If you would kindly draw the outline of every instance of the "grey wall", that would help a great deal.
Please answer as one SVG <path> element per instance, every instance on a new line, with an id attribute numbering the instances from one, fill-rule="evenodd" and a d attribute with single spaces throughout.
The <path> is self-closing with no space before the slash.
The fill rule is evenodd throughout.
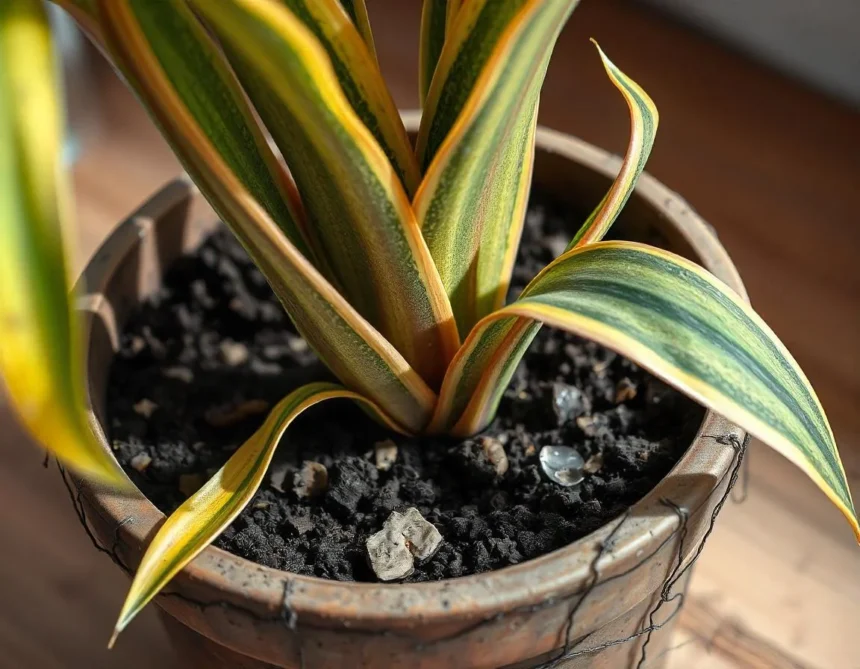
<path id="1" fill-rule="evenodd" d="M 733 44 L 746 52 L 855 105 L 860 107 L 860 0 L 643 0 L 649 4 L 659 7 Z"/>

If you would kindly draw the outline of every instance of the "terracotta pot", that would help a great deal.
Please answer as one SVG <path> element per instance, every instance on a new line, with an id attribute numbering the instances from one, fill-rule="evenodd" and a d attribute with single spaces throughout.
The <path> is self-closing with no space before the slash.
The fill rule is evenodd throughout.
<path id="1" fill-rule="evenodd" d="M 715 505 L 725 493 L 744 433 L 718 416 L 708 412 L 696 439 L 668 476 L 625 515 L 575 543 L 540 558 L 490 573 L 432 583 L 408 584 L 341 583 L 268 569 L 211 546 L 183 570 L 156 601 L 188 665 L 201 667 L 424 668 L 538 666 L 568 652 L 568 656 L 549 666 L 580 667 L 662 666 L 673 620 L 663 624 L 679 604 L 679 597 L 666 602 L 648 622 L 667 580 L 692 556 L 710 524 Z M 182 178 L 169 184 L 113 232 L 86 268 L 80 309 L 84 312 L 88 350 L 89 397 L 94 425 L 103 435 L 105 383 L 119 332 L 137 303 L 159 287 L 163 271 L 180 255 L 192 251 L 216 224 L 216 217 L 192 184 Z M 707 225 L 675 193 L 645 174 L 619 222 L 628 237 L 661 240 L 665 246 L 704 265 L 741 294 L 744 290 L 733 264 Z M 535 184 L 584 210 L 600 201 L 621 161 L 577 139 L 542 129 L 538 131 Z M 111 550 L 125 569 L 134 569 L 163 516 L 142 494 L 122 498 L 78 481 L 87 515 L 100 542 Z M 685 570 L 669 590 L 682 592 L 690 572 Z M 646 641 L 646 661 L 638 666 Z"/>

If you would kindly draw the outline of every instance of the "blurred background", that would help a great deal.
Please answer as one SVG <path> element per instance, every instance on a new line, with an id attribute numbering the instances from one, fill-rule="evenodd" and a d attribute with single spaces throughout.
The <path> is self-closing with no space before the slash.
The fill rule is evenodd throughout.
<path id="1" fill-rule="evenodd" d="M 541 123 L 621 153 L 628 135 L 626 110 L 604 74 L 588 37 L 596 37 L 615 62 L 647 89 L 659 106 L 662 124 L 648 170 L 681 195 L 712 224 L 740 270 L 755 306 L 795 355 L 817 389 L 830 418 L 853 490 L 860 495 L 860 204 L 860 1 L 850 0 L 583 0 L 561 37 L 541 98 Z M 833 669 L 860 667 L 854 647 L 860 618 L 860 554 L 843 519 L 811 482 L 780 457 L 754 442 L 744 502 L 727 505 L 701 561 L 683 612 L 670 665 L 675 668 L 794 667 Z M 103 649 L 128 583 L 107 557 L 96 552 L 81 529 L 55 468 L 43 469 L 41 452 L 26 446 L 0 396 L 0 541 L 0 669 L 176 668 L 154 611 L 148 610 L 126 631 L 113 652 Z M 78 270 L 116 223 L 179 171 L 179 166 L 143 112 L 97 53 L 60 20 L 72 134 L 67 153 L 76 189 L 79 236 L 75 262 Z M 381 65 L 401 108 L 417 107 L 417 40 L 420 0 L 368 0 Z"/>

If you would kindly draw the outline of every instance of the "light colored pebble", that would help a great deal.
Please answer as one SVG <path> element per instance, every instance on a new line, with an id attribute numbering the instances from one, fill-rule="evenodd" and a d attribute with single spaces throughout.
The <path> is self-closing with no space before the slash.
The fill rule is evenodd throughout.
<path id="1" fill-rule="evenodd" d="M 399 525 L 398 529 L 406 539 L 409 548 L 414 557 L 421 561 L 428 559 L 433 556 L 441 544 L 442 540 L 441 534 L 435 526 L 424 518 L 416 508 L 411 507 L 403 514 L 396 514 L 402 517 L 397 521 Z M 393 512 L 392 517 L 397 513 Z M 392 522 L 392 527 L 396 526 Z"/>
<path id="2" fill-rule="evenodd" d="M 192 383 L 194 376 L 192 370 L 186 367 L 178 366 L 176 367 L 170 367 L 163 370 L 163 375 L 168 378 L 179 380 L 185 383 Z"/>
<path id="3" fill-rule="evenodd" d="M 414 561 L 413 556 L 408 547 L 406 539 L 400 531 L 390 528 L 384 528 L 367 539 L 366 548 L 370 565 L 379 580 L 384 581 L 391 581 L 398 580 L 408 577 L 414 570 Z"/>
<path id="4" fill-rule="evenodd" d="M 312 498 L 318 496 L 326 491 L 328 487 L 328 475 L 326 467 L 320 463 L 309 461 L 304 461 L 302 467 L 296 474 L 294 480 L 294 491 L 299 498 Z"/>
<path id="5" fill-rule="evenodd" d="M 133 405 L 133 410 L 138 414 L 146 418 L 150 418 L 151 416 L 158 407 L 156 403 L 147 398 L 144 398 Z"/>
<path id="6" fill-rule="evenodd" d="M 395 464 L 398 453 L 397 445 L 392 440 L 388 439 L 374 444 L 374 454 L 376 467 L 381 471 L 387 471 Z"/>
<path id="7" fill-rule="evenodd" d="M 227 339 L 220 343 L 219 348 L 221 356 L 225 363 L 231 366 L 238 366 L 246 362 L 249 357 L 249 352 L 247 348 L 244 344 Z"/>
<path id="8" fill-rule="evenodd" d="M 129 463 L 132 468 L 141 473 L 143 473 L 148 468 L 152 461 L 152 458 L 146 453 L 139 453 L 132 458 Z"/>
<path id="9" fill-rule="evenodd" d="M 492 465 L 497 475 L 501 477 L 506 473 L 509 467 L 509 462 L 503 445 L 499 440 L 492 437 L 480 437 L 480 443 L 485 456 Z"/>

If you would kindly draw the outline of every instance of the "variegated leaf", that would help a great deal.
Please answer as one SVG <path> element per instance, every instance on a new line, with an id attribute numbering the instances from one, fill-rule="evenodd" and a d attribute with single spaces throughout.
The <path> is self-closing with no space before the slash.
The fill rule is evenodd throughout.
<path id="1" fill-rule="evenodd" d="M 659 116 L 656 106 L 648 94 L 635 82 L 618 69 L 600 48 L 596 41 L 592 40 L 597 48 L 605 69 L 612 82 L 622 94 L 629 107 L 631 127 L 628 149 L 618 175 L 611 188 L 568 245 L 567 250 L 598 241 L 607 233 L 630 196 L 637 181 L 644 168 L 652 149 L 659 121 Z"/>
<path id="2" fill-rule="evenodd" d="M 185 501 L 158 530 L 142 559 L 114 630 L 111 646 L 119 634 L 148 602 L 186 565 L 212 542 L 241 512 L 257 491 L 282 437 L 294 419 L 307 409 L 323 401 L 333 399 L 352 399 L 394 430 L 401 431 L 378 407 L 363 397 L 336 385 L 325 383 L 313 383 L 297 389 L 276 405 L 262 426 L 232 455 L 228 461 L 204 486 Z"/>
<path id="3" fill-rule="evenodd" d="M 513 13 L 514 1 L 501 10 L 492 1 L 468 3 L 460 10 L 450 42 L 446 41 L 428 105 L 436 101 L 435 114 L 422 128 L 418 148 L 423 157 L 434 154 L 413 204 L 421 227 L 450 300 L 461 334 L 466 334 L 475 322 L 504 303 L 520 238 L 531 181 L 538 96 L 555 40 L 577 0 L 542 1 L 530 0 Z M 444 78 L 443 64 L 452 59 L 452 53 L 457 55 Z M 442 135 L 438 128 L 446 118 L 444 142 L 437 144 Z M 509 21 L 501 22 L 498 17 L 510 12 Z M 475 44 L 483 45 L 483 49 L 474 54 Z M 492 21 L 484 17 L 487 12 L 492 13 Z M 459 109 L 452 126 L 454 108 Z M 473 70 L 479 75 L 470 79 Z"/>
<path id="4" fill-rule="evenodd" d="M 479 385 L 489 389 L 494 383 L 504 388 L 509 380 L 496 375 L 501 371 L 500 360 L 521 357 L 540 328 L 539 322 L 523 321 L 515 324 L 506 321 L 489 325 L 489 333 L 482 340 L 496 347 L 472 356 L 458 355 L 452 363 L 436 407 L 432 423 L 434 431 L 452 426 Z M 599 233 L 601 237 L 615 220 L 635 187 L 654 140 L 658 117 L 656 108 L 646 93 L 613 65 L 598 48 L 608 74 L 627 101 L 631 119 L 631 134 L 626 154 L 619 172 L 607 193 L 574 238 L 571 245 L 578 240 L 592 239 Z M 478 362 L 482 355 L 491 361 L 484 366 Z M 457 379 L 455 384 L 450 379 Z"/>
<path id="5" fill-rule="evenodd" d="M 338 0 L 358 30 L 375 60 L 376 58 L 376 52 L 370 23 L 366 7 L 365 0 Z"/>
<path id="6" fill-rule="evenodd" d="M 285 157 L 296 180 L 314 233 L 348 302 L 383 334 L 430 385 L 438 387 L 446 365 L 460 344 L 449 303 L 403 187 L 379 144 L 354 112 L 343 93 L 326 51 L 314 35 L 286 6 L 276 0 L 237 0 L 228 4 L 195 0 L 195 5 L 221 38 L 245 87 Z"/>
<path id="7" fill-rule="evenodd" d="M 417 189 L 420 179 L 420 175 L 414 153 L 403 123 L 373 55 L 338 0 L 280 0 L 289 10 L 311 30 L 328 55 L 340 86 L 355 112 L 380 145 L 400 178 L 409 196 Z"/>
<path id="8" fill-rule="evenodd" d="M 85 386 L 78 326 L 69 301 L 70 286 L 65 237 L 73 235 L 68 226 L 71 204 L 61 157 L 63 119 L 59 104 L 49 26 L 40 0 L 5 0 L 0 6 L 0 377 L 5 384 L 13 407 L 32 436 L 45 448 L 84 475 L 122 487 L 130 485 L 117 464 L 96 439 L 87 424 L 82 393 Z"/>
<path id="9" fill-rule="evenodd" d="M 188 170 L 204 194 L 242 242 L 304 336 L 331 370 L 350 388 L 370 397 L 403 426 L 417 431 L 426 423 L 436 395 L 395 348 L 355 311 L 284 234 L 246 186 L 247 174 L 240 176 L 233 170 L 230 157 L 232 139 L 219 140 L 228 129 L 216 127 L 228 100 L 219 106 L 207 97 L 213 89 L 207 89 L 208 76 L 220 76 L 221 64 L 215 69 L 195 59 L 182 60 L 188 43 L 177 44 L 174 39 L 188 32 L 171 32 L 173 2 L 150 3 L 145 0 L 105 0 L 100 7 L 102 25 L 111 53 L 166 136 L 170 139 Z M 175 87 L 199 65 L 201 81 L 181 91 Z M 210 85 L 226 90 L 224 81 Z M 197 38 L 197 29 L 188 27 Z"/>
<path id="10" fill-rule="evenodd" d="M 184 0 L 93 0 L 99 3 L 99 22 L 110 54 L 185 166 L 190 159 L 185 155 L 188 150 L 172 129 L 175 122 L 164 117 L 161 103 L 149 94 L 146 83 L 149 66 L 158 67 L 175 96 L 179 98 L 197 126 L 242 184 L 243 188 L 253 196 L 304 255 L 312 260 L 294 187 L 287 173 L 269 147 L 229 67 L 214 42 L 199 23 Z M 133 44 L 124 44 L 127 37 Z"/>
<path id="11" fill-rule="evenodd" d="M 432 81 L 436 66 L 447 36 L 451 30 L 459 9 L 462 4 L 463 0 L 424 0 L 422 8 L 419 51 L 419 91 L 420 101 L 423 106 Z"/>
<path id="12" fill-rule="evenodd" d="M 631 242 L 599 242 L 568 251 L 546 268 L 529 286 L 517 301 L 483 320 L 470 335 L 443 386 L 443 397 L 464 394 L 469 397 L 452 430 L 457 435 L 473 434 L 490 421 L 506 385 L 522 354 L 522 346 L 510 346 L 512 332 L 542 322 L 586 337 L 619 352 L 689 396 L 744 428 L 795 463 L 821 488 L 848 519 L 860 540 L 860 532 L 851 496 L 830 426 L 814 391 L 790 353 L 751 307 L 705 269 L 667 251 Z M 468 372 L 473 369 L 485 370 L 483 376 Z"/>

